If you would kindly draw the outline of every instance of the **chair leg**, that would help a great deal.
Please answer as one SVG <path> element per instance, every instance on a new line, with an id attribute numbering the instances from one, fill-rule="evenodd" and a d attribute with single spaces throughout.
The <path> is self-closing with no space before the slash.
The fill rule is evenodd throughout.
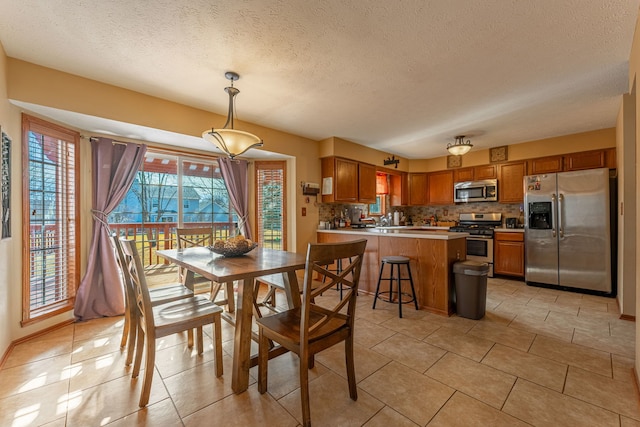
<path id="1" fill-rule="evenodd" d="M 401 286 L 402 288 L 401 278 L 400 265 L 397 265 L 396 269 L 397 281 L 397 287 L 398 285 L 397 294 L 398 300 L 399 314 L 399 318 L 402 318 L 402 291 Z M 392 278 L 393 276 L 393 264 L 392 266 Z"/>
<path id="2" fill-rule="evenodd" d="M 217 313 L 214 317 L 213 328 L 214 326 L 214 333 L 215 361 L 216 377 L 221 377 L 223 374 L 223 363 L 222 348 L 221 325 L 221 316 Z"/>
<path id="3" fill-rule="evenodd" d="M 269 340 L 263 335 L 263 330 L 260 326 L 259 331 L 259 342 L 258 359 L 258 390 L 260 394 L 264 394 L 267 390 L 268 362 L 268 356 Z"/>
<path id="4" fill-rule="evenodd" d="M 127 354 L 125 364 L 125 366 L 130 366 L 133 360 L 134 352 L 136 347 L 137 333 L 138 326 L 137 323 L 137 319 L 134 319 L 134 321 L 130 322 L 128 333 L 128 343 Z"/>
<path id="5" fill-rule="evenodd" d="M 354 349 L 353 340 L 353 335 L 351 334 L 345 341 L 345 355 L 347 371 L 347 376 L 349 387 L 349 393 L 352 400 L 357 401 L 357 389 L 355 371 Z"/>
<path id="6" fill-rule="evenodd" d="M 414 285 L 411 272 L 410 266 L 411 265 L 407 264 L 407 268 L 409 276 L 410 285 L 411 285 L 412 294 L 414 299 L 414 303 L 416 310 L 419 310 L 417 299 L 417 295 L 416 294 Z"/>
<path id="7" fill-rule="evenodd" d="M 124 320 L 123 330 L 122 334 L 120 347 L 123 348 L 127 345 L 127 341 L 130 335 L 129 333 L 131 328 L 130 321 L 130 315 L 127 307 L 125 311 Z"/>
<path id="8" fill-rule="evenodd" d="M 193 329 L 189 329 L 187 330 L 188 340 L 188 348 L 193 348 L 194 342 L 194 340 Z"/>
<path id="9" fill-rule="evenodd" d="M 139 402 L 139 407 L 145 407 L 149 400 L 150 393 L 154 370 L 155 368 L 155 340 L 146 339 L 146 344 L 145 346 L 146 354 L 145 371 L 143 381 L 141 394 Z"/>
<path id="10" fill-rule="evenodd" d="M 143 351 L 144 351 L 144 344 L 146 337 L 143 329 L 139 323 L 137 330 L 137 335 L 135 347 L 135 356 L 134 365 L 132 373 L 132 378 L 136 378 L 139 374 Z"/>
<path id="11" fill-rule="evenodd" d="M 384 267 L 384 265 L 386 264 L 382 263 L 380 269 L 380 271 L 378 280 L 375 293 L 374 298 L 372 309 L 375 309 L 376 305 L 376 302 L 378 298 L 379 291 L 380 285 L 382 278 Z M 391 297 L 391 292 L 390 295 Z"/>
<path id="12" fill-rule="evenodd" d="M 304 427 L 311 427 L 310 412 L 309 394 L 308 371 L 308 357 L 304 357 L 301 353 L 300 362 L 300 373 L 299 371 L 300 380 L 301 400 L 303 424 Z"/>
<path id="13" fill-rule="evenodd" d="M 202 355 L 204 350 L 203 335 L 203 330 L 202 326 L 200 326 L 196 328 L 197 332 L 197 347 L 198 355 Z"/>

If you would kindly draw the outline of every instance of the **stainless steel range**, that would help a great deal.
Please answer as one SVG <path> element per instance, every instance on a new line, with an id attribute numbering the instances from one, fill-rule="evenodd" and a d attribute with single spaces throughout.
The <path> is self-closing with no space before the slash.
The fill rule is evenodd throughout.
<path id="1" fill-rule="evenodd" d="M 494 251 L 493 245 L 494 229 L 502 224 L 502 213 L 461 213 L 459 217 L 459 225 L 449 228 L 449 231 L 456 232 L 465 232 L 471 234 L 467 239 L 467 259 L 481 262 L 485 262 L 489 264 L 489 277 L 493 277 Z"/>

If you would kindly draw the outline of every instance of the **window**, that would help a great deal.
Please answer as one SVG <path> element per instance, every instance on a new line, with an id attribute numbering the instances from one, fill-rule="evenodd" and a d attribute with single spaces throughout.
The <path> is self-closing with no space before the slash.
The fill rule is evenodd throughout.
<path id="1" fill-rule="evenodd" d="M 257 219 L 256 221 L 258 233 L 257 240 L 263 247 L 282 250 L 286 250 L 286 209 L 284 196 L 286 193 L 285 180 L 285 175 L 286 161 L 258 161 L 255 163 L 256 171 L 256 207 Z"/>
<path id="2" fill-rule="evenodd" d="M 217 161 L 210 159 L 191 159 L 167 152 L 148 149 L 144 162 L 126 196 L 108 217 L 110 229 L 120 235 L 126 235 L 139 241 L 143 263 L 148 269 L 164 265 L 165 261 L 156 255 L 156 250 L 175 247 L 175 227 L 212 227 L 218 238 L 227 238 L 234 230 L 237 217 L 230 207 L 228 194 L 220 173 Z"/>
<path id="3" fill-rule="evenodd" d="M 25 204 L 23 212 L 23 301 L 23 325 L 72 309 L 79 280 L 78 243 L 77 235 L 78 225 L 78 207 L 75 196 L 79 193 L 77 169 L 79 134 L 36 118 L 23 115 L 23 200 Z"/>

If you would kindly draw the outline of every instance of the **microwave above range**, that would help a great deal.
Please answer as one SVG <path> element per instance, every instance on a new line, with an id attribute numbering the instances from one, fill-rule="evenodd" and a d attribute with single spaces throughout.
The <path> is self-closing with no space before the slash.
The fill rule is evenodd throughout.
<path id="1" fill-rule="evenodd" d="M 454 202 L 476 202 L 497 201 L 498 199 L 497 179 L 490 179 L 488 180 L 460 182 L 454 184 Z"/>

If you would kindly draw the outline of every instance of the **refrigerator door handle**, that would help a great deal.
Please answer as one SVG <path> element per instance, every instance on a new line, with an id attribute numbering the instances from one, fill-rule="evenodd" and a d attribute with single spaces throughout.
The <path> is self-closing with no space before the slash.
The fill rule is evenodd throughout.
<path id="1" fill-rule="evenodd" d="M 556 221 L 553 217 L 557 211 L 556 208 L 556 204 L 557 198 L 555 193 L 553 193 L 551 197 L 552 205 L 552 216 L 551 220 L 552 224 L 552 236 L 556 238 Z"/>
<path id="2" fill-rule="evenodd" d="M 563 211 L 564 195 L 559 193 L 558 198 L 558 233 L 560 238 L 564 238 L 563 216 Z"/>

